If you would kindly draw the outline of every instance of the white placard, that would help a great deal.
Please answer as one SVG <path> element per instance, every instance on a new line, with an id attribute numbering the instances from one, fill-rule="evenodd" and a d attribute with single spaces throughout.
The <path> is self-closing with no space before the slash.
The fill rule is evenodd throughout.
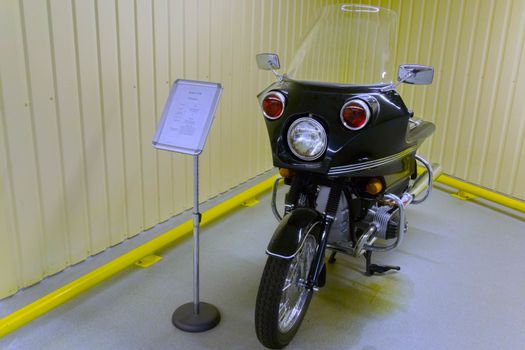
<path id="1" fill-rule="evenodd" d="M 164 108 L 163 114 L 152 143 L 155 148 L 187 154 L 194 155 L 199 155 L 203 150 L 209 130 L 211 127 L 222 90 L 222 85 L 215 83 L 177 79 L 174 83 L 167 101 Z"/>

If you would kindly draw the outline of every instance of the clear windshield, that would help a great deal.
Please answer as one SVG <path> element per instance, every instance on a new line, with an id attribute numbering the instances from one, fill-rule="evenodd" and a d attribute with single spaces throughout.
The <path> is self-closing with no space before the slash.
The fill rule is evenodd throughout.
<path id="1" fill-rule="evenodd" d="M 389 10 L 373 6 L 357 5 L 336 5 L 326 7 L 300 47 L 293 59 L 287 75 L 290 79 L 301 80 L 363 85 L 382 83 L 391 83 L 394 79 L 395 70 L 394 65 L 396 18 L 396 14 Z"/>

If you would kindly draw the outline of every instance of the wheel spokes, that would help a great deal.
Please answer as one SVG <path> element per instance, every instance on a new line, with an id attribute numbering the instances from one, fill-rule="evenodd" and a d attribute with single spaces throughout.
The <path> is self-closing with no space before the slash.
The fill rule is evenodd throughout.
<path id="1" fill-rule="evenodd" d="M 312 236 L 308 236 L 305 241 L 301 250 L 289 265 L 288 273 L 284 282 L 284 285 L 281 291 L 281 295 L 278 313 L 279 323 L 279 327 L 282 332 L 287 332 L 294 326 L 302 313 L 304 305 L 308 297 L 310 291 L 298 282 L 302 280 L 307 280 L 310 266 L 316 251 L 315 240 Z"/>
<path id="2" fill-rule="evenodd" d="M 287 290 L 288 288 L 292 286 L 292 285 L 291 281 L 290 283 L 286 284 L 282 290 L 283 292 Z"/>

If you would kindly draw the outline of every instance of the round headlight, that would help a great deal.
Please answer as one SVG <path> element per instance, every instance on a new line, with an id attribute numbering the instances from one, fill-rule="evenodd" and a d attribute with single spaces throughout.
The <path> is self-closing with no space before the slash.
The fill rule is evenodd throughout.
<path id="1" fill-rule="evenodd" d="M 288 131 L 287 137 L 288 145 L 294 155 L 303 160 L 311 161 L 320 158 L 327 148 L 327 138 L 325 130 L 321 124 L 313 118 L 303 117 L 293 122 Z"/>

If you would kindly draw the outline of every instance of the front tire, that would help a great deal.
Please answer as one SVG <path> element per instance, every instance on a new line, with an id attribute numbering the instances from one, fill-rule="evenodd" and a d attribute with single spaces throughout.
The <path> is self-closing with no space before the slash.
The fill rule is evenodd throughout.
<path id="1" fill-rule="evenodd" d="M 262 276 L 257 297 L 255 313 L 255 322 L 257 337 L 264 346 L 274 349 L 281 349 L 290 343 L 298 329 L 308 308 L 313 292 L 305 287 L 304 283 L 307 279 L 317 248 L 317 242 L 313 235 L 308 235 L 305 240 L 300 250 L 294 258 L 287 260 L 269 256 Z"/>

